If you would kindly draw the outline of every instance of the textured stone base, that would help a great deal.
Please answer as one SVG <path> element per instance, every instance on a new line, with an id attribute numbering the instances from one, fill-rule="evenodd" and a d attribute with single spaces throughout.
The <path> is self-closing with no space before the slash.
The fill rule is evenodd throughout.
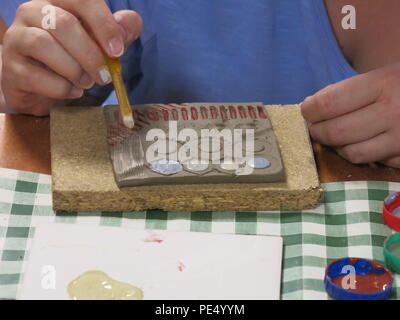
<path id="1" fill-rule="evenodd" d="M 297 210 L 313 208 L 321 201 L 323 191 L 320 185 L 307 130 L 298 105 L 289 106 L 266 106 L 279 144 L 287 178 L 285 183 L 224 184 L 137 186 L 121 190 L 116 186 L 106 140 L 106 126 L 102 107 L 64 107 L 52 109 L 51 116 L 52 185 L 53 191 L 53 210 L 76 211 L 139 211 L 149 209 L 161 209 L 171 211 L 228 211 Z"/>

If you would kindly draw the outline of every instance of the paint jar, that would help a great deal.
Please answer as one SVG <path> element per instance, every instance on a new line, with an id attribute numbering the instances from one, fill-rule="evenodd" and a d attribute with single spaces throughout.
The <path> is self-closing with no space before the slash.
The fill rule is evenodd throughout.
<path id="1" fill-rule="evenodd" d="M 384 257 L 386 266 L 392 271 L 396 273 L 400 274 L 400 233 L 395 233 L 386 239 L 384 245 Z"/>
<path id="2" fill-rule="evenodd" d="M 325 271 L 325 277 L 324 282 L 326 291 L 332 298 L 342 300 L 382 300 L 388 298 L 391 292 L 393 284 L 393 278 L 392 274 L 387 268 L 372 260 L 358 258 L 348 257 L 346 258 L 338 259 L 331 262 L 327 267 Z"/>
<path id="3" fill-rule="evenodd" d="M 400 194 L 398 193 L 393 193 L 388 196 L 384 201 L 383 210 L 383 217 L 385 224 L 389 226 L 392 229 L 398 232 L 400 232 Z"/>

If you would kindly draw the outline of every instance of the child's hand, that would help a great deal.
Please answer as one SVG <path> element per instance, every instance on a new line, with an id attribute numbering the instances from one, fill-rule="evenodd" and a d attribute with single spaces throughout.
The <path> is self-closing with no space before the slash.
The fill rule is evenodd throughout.
<path id="1" fill-rule="evenodd" d="M 316 140 L 322 143 L 336 148 L 338 153 L 351 162 L 356 163 L 366 163 L 378 161 L 393 167 L 400 167 L 400 63 L 392 65 L 357 76 L 327 87 L 304 101 L 302 105 L 302 113 L 304 117 L 310 124 L 309 128 L 311 136 Z"/>
<path id="2" fill-rule="evenodd" d="M 139 15 L 132 11 L 119 11 L 113 15 L 103 0 L 33 0 L 20 6 L 17 12 L 15 21 L 6 33 L 3 42 L 3 73 L 2 86 L 7 104 L 17 112 L 38 115 L 47 115 L 51 107 L 65 100 L 80 98 L 83 94 L 83 90 L 92 87 L 95 83 L 103 85 L 112 81 L 105 66 L 104 57 L 105 53 L 111 57 L 118 57 L 122 55 L 126 47 L 141 35 L 142 21 Z M 55 29 L 43 28 L 42 22 L 48 12 L 42 13 L 43 8 L 48 5 L 53 5 L 55 9 Z"/>

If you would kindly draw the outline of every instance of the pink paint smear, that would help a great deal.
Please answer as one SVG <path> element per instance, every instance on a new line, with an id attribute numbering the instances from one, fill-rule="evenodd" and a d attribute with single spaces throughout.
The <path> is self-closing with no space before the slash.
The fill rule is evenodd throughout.
<path id="1" fill-rule="evenodd" d="M 160 235 L 151 230 L 148 230 L 149 236 L 144 239 L 143 241 L 145 242 L 149 242 L 160 243 L 164 241 Z"/>
<path id="2" fill-rule="evenodd" d="M 181 272 L 183 272 L 186 267 L 181 261 L 178 261 L 178 265 L 177 269 Z"/>

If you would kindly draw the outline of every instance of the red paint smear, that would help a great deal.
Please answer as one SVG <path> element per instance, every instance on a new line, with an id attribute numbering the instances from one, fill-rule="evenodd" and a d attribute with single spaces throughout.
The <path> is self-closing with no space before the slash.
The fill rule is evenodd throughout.
<path id="1" fill-rule="evenodd" d="M 220 113 L 223 120 L 227 120 L 228 119 L 226 109 L 226 107 L 222 105 L 220 107 Z"/>
<path id="2" fill-rule="evenodd" d="M 259 106 L 257 107 L 259 114 L 260 118 L 266 119 L 267 117 L 266 112 L 265 114 L 265 110 L 263 106 Z"/>
<path id="3" fill-rule="evenodd" d="M 200 107 L 202 118 L 203 119 L 208 119 L 208 112 L 206 107 L 202 106 L 203 107 Z"/>
<path id="4" fill-rule="evenodd" d="M 169 111 L 170 110 L 168 106 L 159 104 L 157 106 L 159 109 Z"/>
<path id="5" fill-rule="evenodd" d="M 118 121 L 110 126 L 108 130 L 107 138 L 108 142 L 110 145 L 114 145 L 119 143 L 123 141 L 128 137 L 139 130 L 142 126 L 140 124 L 134 125 L 136 126 L 132 129 L 126 128 L 124 124 L 120 121 Z"/>
<path id="6" fill-rule="evenodd" d="M 169 111 L 164 109 L 161 109 L 163 114 L 163 117 L 164 121 L 168 121 L 169 119 Z"/>
<path id="7" fill-rule="evenodd" d="M 242 119 L 247 118 L 246 113 L 246 112 L 243 106 L 239 106 L 238 108 L 239 110 L 239 114 Z"/>
<path id="8" fill-rule="evenodd" d="M 151 236 L 147 238 L 142 241 L 149 243 L 151 242 L 158 243 L 164 242 L 163 241 L 163 240 L 158 238 L 154 238 Z"/>
<path id="9" fill-rule="evenodd" d="M 178 113 L 176 109 L 173 109 L 172 112 L 172 116 L 175 121 L 176 121 L 180 118 L 178 118 Z"/>
<path id="10" fill-rule="evenodd" d="M 158 110 L 156 110 L 152 108 L 147 108 L 145 111 L 145 115 L 148 120 L 151 121 L 159 121 L 159 115 L 157 111 Z"/>
<path id="11" fill-rule="evenodd" d="M 248 107 L 248 111 L 251 118 L 256 119 L 257 117 L 254 107 L 249 105 Z"/>
<path id="12" fill-rule="evenodd" d="M 230 116 L 232 119 L 236 119 L 237 117 L 237 112 L 235 107 L 233 106 L 229 106 Z"/>
<path id="13" fill-rule="evenodd" d="M 160 243 L 164 241 L 160 235 L 155 232 L 151 230 L 147 230 L 147 231 L 149 234 L 149 236 L 142 241 L 150 243 L 152 242 L 156 243 Z"/>
<path id="14" fill-rule="evenodd" d="M 266 111 L 263 106 L 240 105 L 237 107 L 230 105 L 231 106 L 220 105 L 219 108 L 212 106 L 206 107 L 201 105 L 199 110 L 186 104 L 171 104 L 163 105 L 159 104 L 154 107 L 149 107 L 142 111 L 135 110 L 134 114 L 135 122 L 135 127 L 131 129 L 125 127 L 119 114 L 119 110 L 115 110 L 114 113 L 115 122 L 109 126 L 107 134 L 107 140 L 109 145 L 115 145 L 122 142 L 134 133 L 136 133 L 142 128 L 151 123 L 149 122 L 162 120 L 167 121 L 173 120 L 178 121 L 181 115 L 183 120 L 189 120 L 189 113 L 192 120 L 198 120 L 200 117 L 204 120 L 211 118 L 216 119 L 220 116 L 223 120 L 240 118 L 245 119 L 249 116 L 254 119 L 261 118 L 263 119 L 268 118 Z"/>
<path id="15" fill-rule="evenodd" d="M 186 267 L 181 261 L 178 261 L 178 265 L 177 269 L 181 272 L 183 272 Z"/>
<path id="16" fill-rule="evenodd" d="M 181 111 L 182 117 L 184 120 L 188 120 L 188 113 L 186 108 L 181 108 Z"/>
<path id="17" fill-rule="evenodd" d="M 196 108 L 192 107 L 191 110 L 191 116 L 193 120 L 198 120 L 198 112 Z"/>
<path id="18" fill-rule="evenodd" d="M 215 106 L 210 106 L 209 110 L 210 108 L 211 117 L 212 119 L 216 119 L 218 116 L 218 112 Z"/>
<path id="19" fill-rule="evenodd" d="M 361 293 L 376 293 L 385 290 L 388 286 L 390 284 L 391 278 L 389 274 L 386 273 L 381 275 L 372 274 L 362 275 L 355 275 L 356 286 L 354 290 L 350 288 L 346 290 Z M 342 280 L 346 275 L 336 277 L 332 280 L 337 286 L 342 287 Z"/>

